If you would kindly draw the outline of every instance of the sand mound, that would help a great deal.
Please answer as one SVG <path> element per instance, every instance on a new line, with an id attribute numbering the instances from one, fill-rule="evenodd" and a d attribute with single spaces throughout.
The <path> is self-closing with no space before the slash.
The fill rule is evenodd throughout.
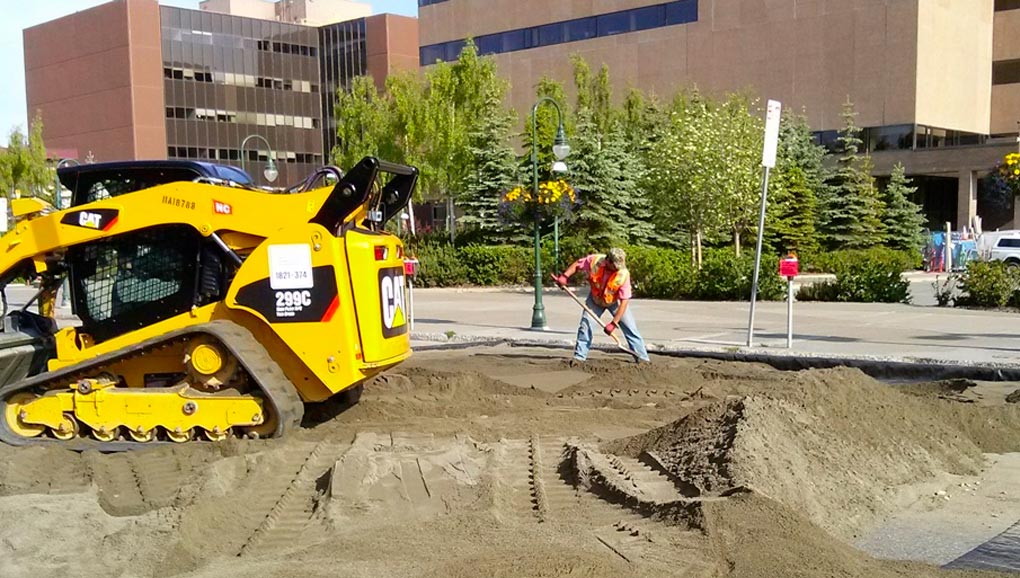
<path id="1" fill-rule="evenodd" d="M 974 572 L 953 572 L 922 564 L 877 560 L 822 531 L 803 516 L 780 504 L 763 496 L 751 493 L 739 495 L 727 500 L 704 503 L 704 510 L 709 538 L 713 543 L 720 562 L 728 571 L 725 575 L 731 578 L 813 578 L 835 576 L 847 578 L 881 578 L 914 577 L 948 578 L 986 574 Z"/>
<path id="2" fill-rule="evenodd" d="M 981 468 L 983 443 L 998 426 L 1012 417 L 1001 414 L 997 420 L 982 412 L 983 427 L 970 417 L 969 412 L 955 404 L 906 395 L 864 377 L 849 379 L 852 370 L 809 371 L 782 390 L 731 398 L 716 402 L 670 424 L 641 435 L 607 444 L 607 451 L 635 456 L 649 454 L 674 478 L 694 485 L 703 495 L 715 495 L 743 485 L 802 513 L 813 522 L 838 536 L 850 537 L 888 511 L 891 488 L 924 480 L 942 472 L 973 474 Z"/>

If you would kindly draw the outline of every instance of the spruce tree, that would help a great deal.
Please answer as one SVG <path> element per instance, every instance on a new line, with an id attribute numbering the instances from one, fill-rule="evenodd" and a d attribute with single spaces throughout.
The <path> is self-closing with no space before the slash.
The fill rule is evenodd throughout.
<path id="1" fill-rule="evenodd" d="M 911 186 L 905 174 L 903 165 L 898 163 L 893 170 L 890 181 L 885 189 L 883 197 L 886 209 L 883 218 L 887 233 L 887 245 L 892 248 L 907 251 L 917 251 L 923 246 L 923 228 L 925 224 L 925 218 L 920 207 L 910 199 L 916 191 L 916 187 Z"/>
<path id="2" fill-rule="evenodd" d="M 566 177 L 577 192 L 581 203 L 572 229 L 587 238 L 597 247 L 623 242 L 641 243 L 651 236 L 650 212 L 644 199 L 639 196 L 636 177 L 640 163 L 628 146 L 621 128 L 615 123 L 608 134 L 600 134 L 590 109 L 585 108 L 578 111 L 571 155 L 568 159 L 569 172 Z"/>
<path id="3" fill-rule="evenodd" d="M 571 139 L 572 152 L 567 161 L 569 172 L 566 177 L 578 193 L 581 203 L 572 230 L 580 233 L 598 247 L 623 242 L 644 242 L 651 236 L 650 211 L 637 186 L 642 167 L 635 150 L 631 147 L 619 116 L 610 108 L 611 94 L 608 68 L 604 65 L 597 76 L 592 76 L 587 63 L 579 55 L 572 58 L 577 96 L 574 134 Z"/>
<path id="4" fill-rule="evenodd" d="M 859 154 L 863 144 L 859 136 L 861 129 L 856 126 L 853 104 L 848 99 L 843 108 L 844 127 L 840 130 L 836 153 L 838 157 L 835 170 L 831 177 L 819 215 L 819 228 L 826 246 L 831 249 L 855 249 L 866 248 L 881 244 L 884 239 L 884 226 L 881 220 L 883 205 L 879 197 L 872 177 L 870 156 Z"/>
<path id="5" fill-rule="evenodd" d="M 469 133 L 468 153 L 471 159 L 470 168 L 463 181 L 463 193 L 458 201 L 465 214 L 460 220 L 463 224 L 480 229 L 490 235 L 502 228 L 498 216 L 498 207 L 502 194 L 516 182 L 516 156 L 511 143 L 511 127 L 515 121 L 513 113 L 504 109 L 500 92 L 491 89 L 486 96 L 480 125 Z"/>
<path id="6" fill-rule="evenodd" d="M 802 253 L 812 253 L 820 247 L 816 227 L 819 197 L 824 195 L 826 175 L 824 164 L 826 150 L 814 142 L 805 117 L 794 113 L 786 113 L 781 123 L 777 165 L 770 187 L 765 240 L 770 247 L 783 253 L 792 250 Z"/>

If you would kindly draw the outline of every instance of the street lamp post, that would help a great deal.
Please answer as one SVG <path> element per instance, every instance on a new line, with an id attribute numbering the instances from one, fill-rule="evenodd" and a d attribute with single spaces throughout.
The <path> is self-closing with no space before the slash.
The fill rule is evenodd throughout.
<path id="1" fill-rule="evenodd" d="M 272 184 L 279 174 L 273 159 L 273 151 L 271 146 L 265 138 L 257 134 L 253 134 L 246 137 L 242 142 L 240 148 L 240 153 L 241 169 L 245 171 L 245 145 L 252 139 L 259 139 L 264 143 L 268 151 L 268 163 L 263 173 L 264 177 Z"/>
<path id="2" fill-rule="evenodd" d="M 62 197 L 62 188 L 57 171 L 64 166 L 73 166 L 81 164 L 75 159 L 62 159 L 56 164 L 54 175 L 55 182 L 54 197 L 54 203 L 57 209 L 61 210 L 69 208 L 69 206 L 63 206 Z M 61 289 L 61 294 L 60 307 L 67 307 L 69 300 L 68 301 L 69 282 L 65 274 Z"/>
<path id="3" fill-rule="evenodd" d="M 551 103 L 556 108 L 558 129 L 554 141 L 553 152 L 556 159 L 552 168 L 553 172 L 566 172 L 566 165 L 562 160 L 570 153 L 570 148 L 566 141 L 561 109 L 556 101 L 550 97 L 544 95 L 534 105 L 532 111 L 532 145 L 531 156 L 533 179 L 533 198 L 537 200 L 539 194 L 538 179 L 537 138 L 537 111 L 540 105 L 545 102 Z M 547 326 L 545 312 L 542 300 L 542 281 L 540 243 L 540 226 L 539 219 L 536 213 L 534 228 L 534 245 L 535 259 L 534 290 L 535 294 L 531 326 L 531 330 L 546 330 Z"/>

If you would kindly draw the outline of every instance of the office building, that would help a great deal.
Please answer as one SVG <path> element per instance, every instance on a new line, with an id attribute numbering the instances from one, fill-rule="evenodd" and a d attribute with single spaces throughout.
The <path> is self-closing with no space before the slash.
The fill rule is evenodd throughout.
<path id="1" fill-rule="evenodd" d="M 595 68 L 607 63 L 619 98 L 632 86 L 666 97 L 687 86 L 717 95 L 750 88 L 763 98 L 781 100 L 786 111 L 804 112 L 822 144 L 831 144 L 842 123 L 839 112 L 848 96 L 854 102 L 869 150 L 873 153 L 876 177 L 886 177 L 898 161 L 921 188 L 920 199 L 932 225 L 950 222 L 958 229 L 980 213 L 987 227 L 1020 226 L 1020 219 L 984 194 L 982 177 L 1017 145 L 1017 122 L 1020 118 L 1020 0 L 628 0 L 549 2 L 542 0 L 418 0 L 422 65 L 455 59 L 466 38 L 473 38 L 481 53 L 494 55 L 500 72 L 512 82 L 511 103 L 522 114 L 535 102 L 534 86 L 543 75 L 572 85 L 570 54 L 581 54 Z"/>
<path id="2" fill-rule="evenodd" d="M 158 5 L 156 0 L 117 0 L 24 30 L 27 104 L 30 116 L 38 111 L 42 116 L 46 146 L 75 151 L 81 160 L 90 150 L 96 161 L 171 158 L 209 159 L 243 166 L 263 185 L 262 174 L 271 153 L 276 160 L 280 176 L 274 185 L 294 184 L 327 161 L 335 135 L 332 104 L 335 91 L 357 75 L 371 74 L 380 84 L 391 71 L 417 68 L 417 20 L 388 14 L 363 17 L 317 27 L 291 23 L 287 17 L 257 18 L 207 10 L 192 10 Z M 276 4 L 262 0 L 210 0 L 204 4 L 225 11 L 267 6 L 279 11 L 281 2 L 290 5 L 356 4 L 318 0 L 282 0 Z M 303 12 L 299 20 L 307 20 L 318 13 Z"/>

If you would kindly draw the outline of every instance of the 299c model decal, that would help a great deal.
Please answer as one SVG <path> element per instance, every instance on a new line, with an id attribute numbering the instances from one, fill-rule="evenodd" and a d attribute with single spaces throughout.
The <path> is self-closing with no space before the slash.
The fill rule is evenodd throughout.
<path id="1" fill-rule="evenodd" d="M 270 322 L 320 322 L 329 321 L 339 306 L 339 301 L 334 268 L 328 265 L 312 268 L 311 289 L 273 289 L 269 277 L 242 287 L 237 294 L 236 303 L 259 312 Z"/>

